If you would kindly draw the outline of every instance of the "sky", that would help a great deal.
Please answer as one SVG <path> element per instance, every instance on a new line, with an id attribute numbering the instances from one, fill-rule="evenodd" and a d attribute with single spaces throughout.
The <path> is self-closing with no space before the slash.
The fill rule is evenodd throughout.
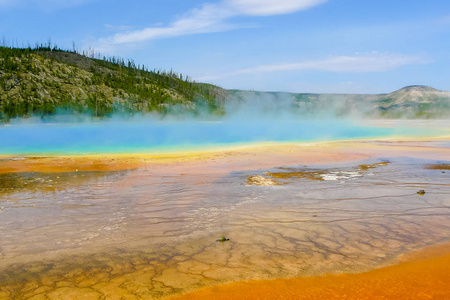
<path id="1" fill-rule="evenodd" d="M 437 89 L 450 91 L 450 0 L 279 0 L 192 0 L 188 1 L 172 0 L 0 0 L 0 38 L 10 44 L 22 46 L 51 42 L 63 48 L 82 50 L 93 49 L 103 55 L 118 56 L 146 65 L 150 69 L 173 70 L 200 82 L 211 83 L 227 89 L 298 92 L 303 93 L 388 93 L 409 85 L 428 85 Z"/>

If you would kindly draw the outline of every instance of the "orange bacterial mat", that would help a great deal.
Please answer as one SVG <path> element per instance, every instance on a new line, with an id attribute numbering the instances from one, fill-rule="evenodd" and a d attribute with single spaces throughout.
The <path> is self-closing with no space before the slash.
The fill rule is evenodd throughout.
<path id="1" fill-rule="evenodd" d="M 172 298 L 170 300 L 193 299 L 450 299 L 450 252 L 445 255 L 426 259 L 419 258 L 393 266 L 382 268 L 359 274 L 329 275 L 328 276 L 257 281 L 241 282 L 206 288 L 184 295 Z"/>

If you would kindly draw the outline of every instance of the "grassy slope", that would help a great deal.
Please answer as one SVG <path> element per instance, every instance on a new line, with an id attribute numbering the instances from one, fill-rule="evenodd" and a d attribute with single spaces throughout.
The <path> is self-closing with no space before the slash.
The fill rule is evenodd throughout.
<path id="1" fill-rule="evenodd" d="M 197 104 L 200 100 L 205 103 L 211 112 L 222 113 L 217 100 L 227 94 L 224 90 L 210 85 L 195 83 L 182 76 L 171 72 L 149 72 L 135 66 L 133 62 L 126 63 L 120 60 L 114 62 L 89 58 L 72 52 L 56 51 L 49 49 L 32 50 L 28 49 L 13 49 L 0 47 L 0 118 L 6 119 L 17 116 L 42 115 L 53 114 L 57 111 L 64 111 L 68 113 L 89 113 L 95 116 L 102 116 L 114 113 L 131 113 L 154 111 L 165 114 L 173 104 L 178 104 L 185 110 L 195 111 Z"/>

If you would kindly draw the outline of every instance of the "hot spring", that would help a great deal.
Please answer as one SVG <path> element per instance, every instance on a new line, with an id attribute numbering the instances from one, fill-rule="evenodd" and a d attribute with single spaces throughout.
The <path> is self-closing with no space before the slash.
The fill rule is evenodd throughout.
<path id="1" fill-rule="evenodd" d="M 79 123 L 52 123 L 32 122 L 28 123 L 14 122 L 9 125 L 0 126 L 0 154 L 85 154 L 179 152 L 211 149 L 262 142 L 312 142 L 379 138 L 397 136 L 424 136 L 430 134 L 430 129 L 413 126 L 383 126 L 365 125 L 363 121 L 333 120 L 295 120 L 285 121 L 269 119 L 251 120 L 247 121 L 239 120 L 209 121 L 167 121 L 141 118 L 137 120 L 119 121 L 106 121 Z M 432 131 L 436 136 L 443 133 L 443 129 Z"/>

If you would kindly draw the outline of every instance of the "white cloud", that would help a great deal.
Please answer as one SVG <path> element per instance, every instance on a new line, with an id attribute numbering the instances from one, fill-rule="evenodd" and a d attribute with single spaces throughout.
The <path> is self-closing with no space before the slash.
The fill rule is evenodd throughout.
<path id="1" fill-rule="evenodd" d="M 405 55 L 389 53 L 369 52 L 371 53 L 360 53 L 350 56 L 334 56 L 319 60 L 307 60 L 299 62 L 276 64 L 268 64 L 221 74 L 216 76 L 208 76 L 197 78 L 197 80 L 204 81 L 214 80 L 242 74 L 253 74 L 275 72 L 287 71 L 318 70 L 336 72 L 362 73 L 365 72 L 381 72 L 390 70 L 404 65 L 426 63 L 430 61 L 420 56 Z"/>
<path id="2" fill-rule="evenodd" d="M 225 2 L 230 8 L 234 10 L 239 14 L 250 15 L 263 16 L 285 14 L 292 13 L 298 11 L 307 9 L 312 7 L 326 2 L 328 0 L 285 0 L 281 1 L 265 0 L 229 0 Z"/>
<path id="3" fill-rule="evenodd" d="M 206 4 L 200 9 L 192 10 L 180 19 L 165 27 L 151 27 L 140 30 L 117 34 L 112 37 L 113 38 L 100 39 L 101 42 L 110 42 L 114 44 L 120 44 L 137 42 L 155 39 L 172 37 L 189 34 L 193 34 L 222 31 L 231 29 L 232 25 L 223 23 L 222 21 L 233 15 L 228 9 L 222 9 L 215 5 Z"/>
<path id="4" fill-rule="evenodd" d="M 221 2 L 213 4 L 209 3 L 204 4 L 201 8 L 191 10 L 179 19 L 167 26 L 150 27 L 140 30 L 123 33 L 119 33 L 111 37 L 99 39 L 100 44 L 120 44 L 140 42 L 149 40 L 173 37 L 184 35 L 226 31 L 242 26 L 226 22 L 233 17 L 243 15 L 263 16 L 285 14 L 291 13 L 309 8 L 326 2 L 328 0 L 279 0 L 275 2 L 272 0 L 222 0 Z"/>

